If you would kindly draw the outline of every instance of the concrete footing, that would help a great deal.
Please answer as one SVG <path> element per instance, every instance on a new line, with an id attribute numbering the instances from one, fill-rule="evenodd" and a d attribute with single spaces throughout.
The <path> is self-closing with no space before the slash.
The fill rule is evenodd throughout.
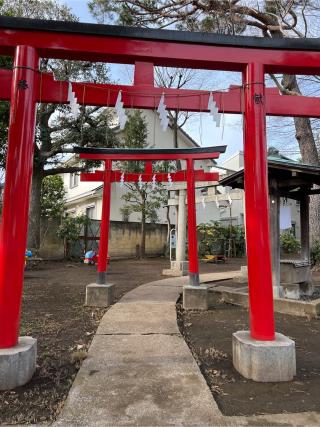
<path id="1" fill-rule="evenodd" d="M 249 331 L 239 331 L 233 334 L 232 344 L 233 352 L 233 365 L 238 372 L 246 378 L 259 382 L 279 382 L 292 380 L 296 373 L 296 361 L 295 342 L 282 334 L 276 333 L 275 341 L 260 341 L 252 339 Z"/>
<path id="2" fill-rule="evenodd" d="M 282 283 L 291 284 L 307 282 L 311 281 L 311 270 L 309 261 L 299 260 L 283 260 L 283 258 L 280 262 L 280 282 Z"/>
<path id="3" fill-rule="evenodd" d="M 300 285 L 298 284 L 284 284 L 282 285 L 283 291 L 283 297 L 289 299 L 299 300 L 300 298 Z"/>
<path id="4" fill-rule="evenodd" d="M 237 274 L 233 279 L 235 282 L 240 283 L 247 284 L 248 282 L 248 277 L 247 266 L 241 266 L 240 271 L 241 272 L 237 272 Z"/>
<path id="5" fill-rule="evenodd" d="M 300 288 L 300 295 L 309 296 L 310 296 L 314 293 L 315 289 L 314 283 L 313 283 L 311 279 L 309 282 L 304 282 L 299 284 Z"/>
<path id="6" fill-rule="evenodd" d="M 85 305 L 88 306 L 103 307 L 107 307 L 111 305 L 114 301 L 114 297 L 115 287 L 113 284 L 99 284 L 93 283 L 86 286 L 86 296 Z"/>
<path id="7" fill-rule="evenodd" d="M 195 286 L 187 285 L 183 287 L 183 308 L 186 310 L 208 310 L 208 291 L 207 286 L 203 285 Z"/>
<path id="8" fill-rule="evenodd" d="M 173 269 L 181 271 L 183 275 L 187 275 L 189 270 L 189 262 L 187 261 L 171 261 L 171 269 Z"/>
<path id="9" fill-rule="evenodd" d="M 20 337 L 16 346 L 4 349 L 0 349 L 0 391 L 6 390 L 10 390 L 23 385 L 30 381 L 36 369 L 37 345 L 37 340 L 30 337 Z"/>
<path id="10" fill-rule="evenodd" d="M 162 271 L 162 275 L 168 276 L 172 276 L 179 277 L 188 275 L 189 263 L 188 261 L 171 261 L 171 265 L 170 269 L 165 269 Z"/>

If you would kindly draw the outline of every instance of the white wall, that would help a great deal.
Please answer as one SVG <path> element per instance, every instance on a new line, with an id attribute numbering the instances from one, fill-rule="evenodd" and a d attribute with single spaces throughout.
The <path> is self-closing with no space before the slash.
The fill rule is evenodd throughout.
<path id="1" fill-rule="evenodd" d="M 71 213 L 76 215 L 85 213 L 87 207 L 94 206 L 93 219 L 101 219 L 102 203 L 102 190 L 98 188 L 101 187 L 102 183 L 96 182 L 79 182 L 78 187 L 70 188 L 70 174 L 62 174 L 67 195 L 66 196 L 67 210 Z M 162 131 L 158 115 L 152 111 L 144 109 L 143 113 L 147 123 L 147 143 L 150 148 L 174 148 L 174 135 L 173 131 L 170 127 L 164 132 Z M 122 220 L 121 208 L 125 204 L 121 197 L 126 191 L 125 187 L 121 188 L 119 183 L 113 183 L 111 195 L 111 220 Z M 202 206 L 197 206 L 197 214 L 200 222 L 205 222 L 207 217 L 215 217 L 213 212 L 217 207 L 212 203 L 204 210 Z M 196 146 L 183 132 L 178 132 L 178 142 L 179 148 L 195 147 Z M 204 169 L 206 171 L 210 171 L 210 167 L 212 166 L 212 162 L 204 161 L 195 161 L 195 167 Z M 166 208 L 160 208 L 158 212 L 159 223 L 167 223 Z M 175 210 L 171 207 L 170 214 L 171 223 L 175 224 L 176 220 Z M 140 214 L 130 214 L 129 221 L 140 221 Z M 181 161 L 182 168 L 186 167 L 185 162 Z M 200 195 L 200 190 L 197 190 L 195 194 Z M 117 135 L 121 140 L 121 132 Z"/>
<path id="2" fill-rule="evenodd" d="M 243 151 L 237 151 L 231 156 L 225 160 L 222 164 L 222 166 L 233 171 L 238 171 L 244 167 L 244 158 Z"/>

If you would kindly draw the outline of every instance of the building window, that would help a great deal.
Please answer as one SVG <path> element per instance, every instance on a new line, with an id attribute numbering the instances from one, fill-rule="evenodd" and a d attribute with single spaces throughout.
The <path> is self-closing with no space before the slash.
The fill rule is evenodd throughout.
<path id="1" fill-rule="evenodd" d="M 75 173 L 70 173 L 70 188 L 73 188 L 78 186 L 79 184 L 79 173 L 77 172 L 73 172 Z"/>
<path id="2" fill-rule="evenodd" d="M 86 208 L 86 214 L 87 218 L 92 219 L 94 219 L 95 207 L 96 206 L 90 206 Z"/>

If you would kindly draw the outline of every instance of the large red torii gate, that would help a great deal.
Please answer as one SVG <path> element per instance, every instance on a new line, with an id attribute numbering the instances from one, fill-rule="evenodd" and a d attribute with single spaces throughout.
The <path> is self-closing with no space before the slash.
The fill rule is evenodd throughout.
<path id="1" fill-rule="evenodd" d="M 119 91 L 123 94 L 122 98 L 125 108 L 156 109 L 162 94 L 166 96 L 166 105 L 168 110 L 178 109 L 182 111 L 199 112 L 208 112 L 209 91 L 154 87 L 154 64 L 149 62 L 135 62 L 134 75 L 134 85 L 99 84 L 95 83 L 77 82 L 72 82 L 72 88 L 80 105 L 103 106 L 114 107 Z M 278 88 L 265 88 L 265 111 L 267 115 L 274 116 L 311 117 L 320 117 L 320 97 L 291 96 L 289 101 L 287 97 L 280 94 Z M 53 74 L 40 71 L 35 88 L 37 102 L 60 104 L 67 103 L 68 82 L 55 80 Z M 232 85 L 224 90 L 213 91 L 213 97 L 221 113 L 244 114 L 243 95 L 243 86 Z M 0 100 L 11 101 L 11 90 L 13 71 L 5 69 L 0 69 Z"/>
<path id="2" fill-rule="evenodd" d="M 80 104 L 91 105 L 114 105 L 117 92 L 122 89 L 125 108 L 155 108 L 162 93 L 166 94 L 166 103 L 169 109 L 207 112 L 208 92 L 178 90 L 153 87 L 153 66 L 181 67 L 200 69 L 234 71 L 242 73 L 243 81 L 241 88 L 231 87 L 229 91 L 213 93 L 220 112 L 245 114 L 244 134 L 246 209 L 246 227 L 248 262 L 251 338 L 262 340 L 275 340 L 268 216 L 268 202 L 265 116 L 270 115 L 320 117 L 320 99 L 314 97 L 280 96 L 275 89 L 265 89 L 265 73 L 317 74 L 320 67 L 320 41 L 316 39 L 268 39 L 133 28 L 87 24 L 0 17 L 0 55 L 14 56 L 14 71 L 0 70 L 0 99 L 11 100 L 8 152 L 3 206 L 1 244 L 4 256 L 0 257 L 0 348 L 14 347 L 17 343 L 24 268 L 24 263 L 34 142 L 34 128 L 37 102 L 67 103 L 67 82 L 55 82 L 52 76 L 39 72 L 39 57 L 135 64 L 135 80 L 133 86 L 96 85 L 92 83 L 74 83 L 73 87 Z M 8 90 L 11 81 L 11 91 Z"/>

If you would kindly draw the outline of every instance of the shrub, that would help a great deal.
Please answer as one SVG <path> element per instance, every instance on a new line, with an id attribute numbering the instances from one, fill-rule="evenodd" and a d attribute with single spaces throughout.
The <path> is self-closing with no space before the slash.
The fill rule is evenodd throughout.
<path id="1" fill-rule="evenodd" d="M 90 219 L 85 215 L 80 215 L 73 217 L 64 217 L 61 224 L 58 229 L 57 232 L 58 237 L 64 240 L 65 244 L 65 256 L 69 255 L 68 251 L 71 244 L 78 240 L 85 225 L 90 223 Z"/>
<path id="2" fill-rule="evenodd" d="M 315 240 L 312 245 L 311 250 L 311 262 L 313 266 L 318 265 L 316 266 L 320 265 L 320 240 Z"/>
<path id="3" fill-rule="evenodd" d="M 211 221 L 209 223 L 203 224 L 199 224 L 197 228 L 200 234 L 199 251 L 199 255 L 202 257 L 206 255 L 220 254 L 224 254 L 225 250 L 227 247 L 229 239 L 233 239 L 235 243 L 236 251 L 236 256 L 243 256 L 245 253 L 245 237 L 244 228 L 241 226 L 231 226 L 226 227 L 222 226 L 219 222 Z"/>
<path id="4" fill-rule="evenodd" d="M 286 253 L 291 254 L 297 253 L 299 252 L 301 247 L 300 243 L 294 236 L 290 230 L 283 232 L 280 236 L 280 246 L 282 250 Z"/>

